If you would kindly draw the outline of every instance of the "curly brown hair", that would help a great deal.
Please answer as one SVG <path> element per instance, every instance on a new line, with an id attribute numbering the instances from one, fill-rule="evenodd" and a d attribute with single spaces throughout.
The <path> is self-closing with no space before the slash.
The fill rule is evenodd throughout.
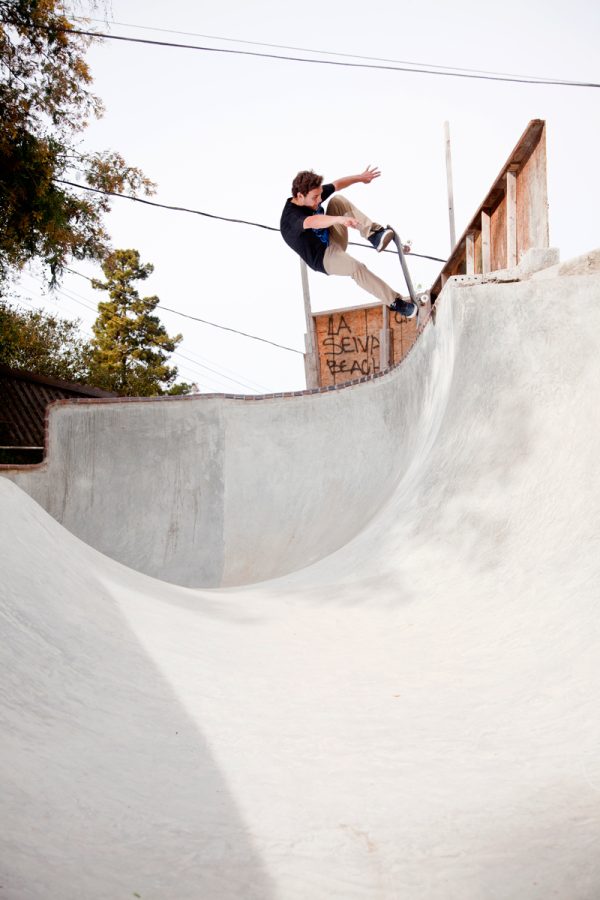
<path id="1" fill-rule="evenodd" d="M 295 197 L 299 194 L 306 196 L 312 189 L 320 187 L 323 181 L 323 176 L 317 175 L 313 170 L 304 170 L 297 174 L 292 184 L 292 196 Z"/>

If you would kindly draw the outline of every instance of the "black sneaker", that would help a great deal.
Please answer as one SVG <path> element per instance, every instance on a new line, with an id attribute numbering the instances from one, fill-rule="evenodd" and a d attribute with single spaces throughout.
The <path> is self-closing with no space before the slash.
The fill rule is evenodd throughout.
<path id="1" fill-rule="evenodd" d="M 392 240 L 394 236 L 394 230 L 389 226 L 376 231 L 367 239 L 378 252 L 382 252 Z"/>
<path id="2" fill-rule="evenodd" d="M 390 311 L 396 312 L 402 315 L 407 319 L 413 319 L 417 314 L 417 306 L 413 303 L 404 301 L 401 297 L 397 297 L 389 307 Z"/>

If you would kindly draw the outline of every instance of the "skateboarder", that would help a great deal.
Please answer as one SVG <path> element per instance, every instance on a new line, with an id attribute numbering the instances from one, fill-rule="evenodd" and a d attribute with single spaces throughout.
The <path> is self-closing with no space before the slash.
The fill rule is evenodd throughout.
<path id="1" fill-rule="evenodd" d="M 280 228 L 283 239 L 305 262 L 312 270 L 331 275 L 350 276 L 361 287 L 387 305 L 389 309 L 411 319 L 418 313 L 414 303 L 405 301 L 393 289 L 361 263 L 347 253 L 348 239 L 348 228 L 355 228 L 379 252 L 385 249 L 395 235 L 393 229 L 373 222 L 341 194 L 329 200 L 326 214 L 322 205 L 333 193 L 356 183 L 369 183 L 381 174 L 378 168 L 368 166 L 361 174 L 343 177 L 323 186 L 323 178 L 312 171 L 302 171 L 297 174 L 292 185 L 292 197 L 287 199 L 281 217 Z M 403 246 L 404 253 L 410 252 L 410 246 Z"/>

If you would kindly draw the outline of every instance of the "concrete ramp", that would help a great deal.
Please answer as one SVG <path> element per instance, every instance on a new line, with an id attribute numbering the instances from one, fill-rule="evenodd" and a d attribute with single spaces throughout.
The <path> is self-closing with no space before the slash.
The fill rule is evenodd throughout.
<path id="1" fill-rule="evenodd" d="M 450 304 L 445 305 L 438 328 L 429 327 L 405 364 L 382 378 L 340 390 L 273 397 L 264 400 L 202 397 L 59 402 L 50 407 L 46 462 L 7 474 L 73 534 L 112 558 L 146 574 L 189 587 L 216 587 L 250 583 L 285 574 L 330 554 L 358 534 L 394 492 L 413 460 L 421 458 L 441 419 L 452 374 L 452 328 Z"/>
<path id="2" fill-rule="evenodd" d="M 439 313 L 401 368 L 373 382 L 326 394 L 258 401 L 214 400 L 61 406 L 52 417 L 48 466 L 0 479 L 2 574 L 1 584 L 0 799 L 2 812 L 0 896 L 16 900 L 141 898 L 145 900 L 374 900 L 514 900 L 520 898 L 595 900 L 600 894 L 600 468 L 597 461 L 600 430 L 600 276 L 593 274 L 497 285 L 448 286 L 439 301 Z M 57 519 L 99 546 L 116 531 L 114 560 L 75 537 Z M 195 470 L 196 517 L 191 517 L 186 488 Z M 169 582 L 232 585 L 218 590 L 193 589 Z M 171 544 L 159 536 L 161 511 L 171 530 Z M 215 539 L 203 555 L 186 551 L 211 540 L 211 522 Z M 143 544 L 130 503 L 138 498 Z M 110 459 L 119 489 L 111 487 Z M 192 521 L 199 535 L 183 534 Z"/>

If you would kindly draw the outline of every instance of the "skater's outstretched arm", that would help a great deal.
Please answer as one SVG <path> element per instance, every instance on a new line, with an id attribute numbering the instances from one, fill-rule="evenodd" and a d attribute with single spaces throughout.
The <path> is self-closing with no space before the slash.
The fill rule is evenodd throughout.
<path id="1" fill-rule="evenodd" d="M 304 229 L 321 229 L 330 227 L 338 224 L 357 229 L 360 227 L 358 220 L 351 216 L 337 215 L 318 214 L 304 219 L 303 225 Z"/>
<path id="2" fill-rule="evenodd" d="M 367 184 L 381 175 L 380 170 L 376 167 L 367 166 L 363 172 L 357 175 L 346 176 L 335 180 L 332 182 L 336 191 L 342 190 L 356 183 L 363 183 Z"/>

